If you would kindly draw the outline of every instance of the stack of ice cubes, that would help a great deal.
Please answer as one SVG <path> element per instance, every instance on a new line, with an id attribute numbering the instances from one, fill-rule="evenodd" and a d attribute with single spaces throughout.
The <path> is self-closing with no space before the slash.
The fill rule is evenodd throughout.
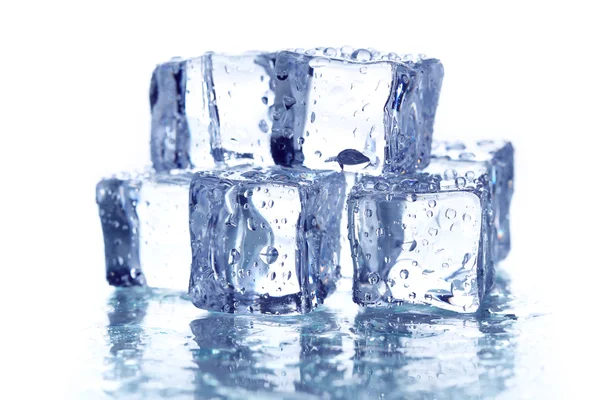
<path id="1" fill-rule="evenodd" d="M 117 176 L 102 180 L 97 187 L 97 197 L 104 236 L 107 280 L 113 286 L 146 285 L 187 291 L 196 307 L 222 312 L 281 314 L 307 313 L 327 300 L 342 276 L 342 259 L 352 259 L 353 301 L 363 306 L 384 307 L 418 304 L 462 312 L 475 312 L 494 283 L 495 267 L 510 251 L 509 209 L 513 188 L 513 147 L 507 142 L 483 140 L 473 143 L 432 141 L 433 127 L 444 71 L 438 59 L 397 55 L 347 47 L 248 53 L 232 56 L 209 52 L 198 58 L 172 60 L 155 68 L 150 87 L 152 171 L 138 176 Z"/>

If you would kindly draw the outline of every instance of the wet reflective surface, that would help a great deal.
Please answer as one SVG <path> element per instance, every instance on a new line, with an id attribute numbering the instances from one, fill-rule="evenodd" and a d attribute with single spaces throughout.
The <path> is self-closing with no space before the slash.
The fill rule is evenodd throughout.
<path id="1" fill-rule="evenodd" d="M 109 293 L 106 306 L 107 325 L 90 327 L 92 334 L 103 331 L 102 339 L 90 343 L 86 367 L 78 371 L 81 387 L 79 395 L 86 398 L 241 398 L 245 399 L 284 398 L 373 398 L 377 399 L 416 398 L 536 398 L 551 392 L 544 368 L 544 354 L 548 348 L 547 327 L 553 315 L 537 312 L 513 295 L 508 277 L 504 277 L 486 300 L 482 312 L 476 315 L 461 315 L 449 312 L 432 313 L 426 308 L 401 310 L 361 309 L 349 301 L 350 292 L 339 290 L 327 305 L 306 316 L 287 317 L 236 315 L 204 312 L 193 307 L 183 295 L 174 292 L 150 291 L 137 288 L 118 289 Z"/>

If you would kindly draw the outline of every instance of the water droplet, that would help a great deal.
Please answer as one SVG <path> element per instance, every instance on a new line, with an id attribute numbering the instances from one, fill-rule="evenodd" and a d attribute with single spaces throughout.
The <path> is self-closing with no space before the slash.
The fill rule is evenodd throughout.
<path id="1" fill-rule="evenodd" d="M 242 287 L 241 286 L 240 291 L 242 295 L 245 294 L 246 290 L 246 288 L 244 287 Z"/>
<path id="2" fill-rule="evenodd" d="M 270 273 L 270 278 L 271 280 L 275 280 L 276 276 L 276 271 L 275 273 L 274 271 Z"/>
<path id="3" fill-rule="evenodd" d="M 411 299 L 411 300 L 416 298 L 416 293 L 412 292 L 409 294 L 409 299 Z"/>
<path id="4" fill-rule="evenodd" d="M 261 120 L 258 125 L 260 130 L 264 133 L 268 133 L 269 129 L 268 125 L 265 120 Z"/>
<path id="5" fill-rule="evenodd" d="M 466 179 L 462 177 L 458 177 L 457 179 L 456 177 L 455 183 L 458 188 L 463 188 L 466 184 Z"/>
<path id="6" fill-rule="evenodd" d="M 362 74 L 366 74 L 367 72 L 367 67 L 361 67 L 359 70 L 360 73 Z"/>
<path id="7" fill-rule="evenodd" d="M 366 253 L 365 256 L 366 259 L 369 260 L 371 259 L 371 255 L 370 253 Z"/>
<path id="8" fill-rule="evenodd" d="M 401 279 L 407 279 L 409 275 L 409 271 L 405 269 L 404 269 L 400 271 L 400 275 L 399 273 Z"/>
<path id="9" fill-rule="evenodd" d="M 429 235 L 432 236 L 436 236 L 438 233 L 438 229 L 434 228 L 430 228 L 428 231 Z"/>
<path id="10" fill-rule="evenodd" d="M 286 280 L 290 280 L 292 275 L 292 272 L 290 271 L 288 271 L 286 275 Z"/>
<path id="11" fill-rule="evenodd" d="M 124 259 L 120 256 L 117 257 L 117 262 L 119 266 L 125 265 L 124 264 Z"/>
<path id="12" fill-rule="evenodd" d="M 249 189 L 244 192 L 244 197 L 249 198 L 253 195 L 253 194 L 252 190 Z"/>
<path id="13" fill-rule="evenodd" d="M 235 214 L 230 214 L 226 217 L 225 221 L 225 225 L 235 227 L 237 226 L 237 218 Z"/>
<path id="14" fill-rule="evenodd" d="M 385 191 L 389 189 L 389 185 L 387 183 L 383 182 L 377 182 L 374 186 L 375 189 L 381 191 Z"/>
<path id="15" fill-rule="evenodd" d="M 457 213 L 456 212 L 454 209 L 450 208 L 448 208 L 445 214 L 448 219 L 453 219 L 455 218 Z"/>
<path id="16" fill-rule="evenodd" d="M 448 268 L 449 266 L 449 264 L 445 262 L 443 263 L 442 264 L 443 269 L 444 268 Z"/>
<path id="17" fill-rule="evenodd" d="M 392 259 L 388 256 L 386 256 L 385 255 L 384 260 L 385 263 L 389 263 L 391 260 Z"/>
<path id="18" fill-rule="evenodd" d="M 376 235 L 380 237 L 384 235 L 384 230 L 381 228 L 377 228 L 376 231 Z"/>
<path id="19" fill-rule="evenodd" d="M 393 199 L 393 195 L 390 193 L 386 195 L 386 200 L 388 201 L 392 201 Z"/>
<path id="20" fill-rule="evenodd" d="M 430 242 L 426 239 L 424 239 L 423 238 L 422 243 L 423 246 L 427 246 L 429 243 Z"/>
<path id="21" fill-rule="evenodd" d="M 380 277 L 378 273 L 376 272 L 371 272 L 368 276 L 368 282 L 371 284 L 375 284 L 379 283 L 380 279 Z"/>
<path id="22" fill-rule="evenodd" d="M 239 261 L 240 257 L 240 253 L 235 249 L 231 249 L 230 254 L 229 252 L 228 263 L 229 265 L 233 265 L 235 264 Z"/>
<path id="23" fill-rule="evenodd" d="M 371 301 L 372 296 L 371 293 L 365 293 L 364 296 L 364 301 L 368 302 Z"/>
<path id="24" fill-rule="evenodd" d="M 274 201 L 272 200 L 271 199 L 268 203 L 268 207 L 271 208 L 274 206 Z"/>
<path id="25" fill-rule="evenodd" d="M 429 294 L 425 294 L 424 299 L 425 297 L 425 300 L 431 301 L 432 299 L 432 295 L 428 293 Z"/>
<path id="26" fill-rule="evenodd" d="M 337 50 L 335 48 L 329 47 L 324 50 L 324 54 L 327 56 L 333 57 L 337 56 Z"/>
<path id="27" fill-rule="evenodd" d="M 289 110 L 292 106 L 296 104 L 296 100 L 294 97 L 288 96 L 284 96 L 282 101 L 286 109 Z"/>
<path id="28" fill-rule="evenodd" d="M 430 206 L 428 207 L 434 208 L 436 205 L 436 201 L 434 200 L 429 200 L 428 205 Z"/>
<path id="29" fill-rule="evenodd" d="M 407 251 L 412 251 L 416 248 L 417 244 L 417 243 L 414 239 L 413 241 L 405 242 L 401 245 L 402 250 Z"/>
<path id="30" fill-rule="evenodd" d="M 475 155 L 472 153 L 466 152 L 462 152 L 464 153 L 459 154 L 459 159 L 464 160 L 469 160 L 475 158 Z"/>
<path id="31" fill-rule="evenodd" d="M 322 156 L 322 155 L 321 151 L 316 150 L 314 154 L 319 158 L 323 157 Z"/>
<path id="32" fill-rule="evenodd" d="M 365 49 L 356 49 L 351 55 L 351 59 L 363 62 L 370 61 L 372 57 L 372 53 Z"/>
<path id="33" fill-rule="evenodd" d="M 396 283 L 397 282 L 393 279 L 389 279 L 388 278 L 387 283 L 389 287 L 394 287 Z"/>
<path id="34" fill-rule="evenodd" d="M 471 182 L 473 181 L 475 177 L 475 173 L 472 171 L 467 171 L 465 175 L 468 181 L 469 180 Z"/>
<path id="35" fill-rule="evenodd" d="M 266 246 L 261 250 L 260 255 L 260 259 L 267 264 L 272 264 L 277 260 L 279 255 L 278 250 L 274 247 L 270 246 Z"/>
<path id="36" fill-rule="evenodd" d="M 314 122 L 316 118 L 315 112 L 312 112 L 311 115 L 310 119 L 311 123 L 315 123 Z"/>
<path id="37" fill-rule="evenodd" d="M 431 218 L 432 216 L 433 218 L 433 212 L 430 210 L 429 209 L 426 213 L 427 217 Z"/>
<path id="38" fill-rule="evenodd" d="M 407 194 L 406 200 L 410 202 L 415 202 L 417 199 L 417 195 L 413 193 L 412 193 L 408 195 Z"/>
<path id="39" fill-rule="evenodd" d="M 452 169 L 448 169 L 444 171 L 443 176 L 445 180 L 451 180 L 456 179 L 457 175 L 458 175 L 456 170 Z"/>
<path id="40" fill-rule="evenodd" d="M 370 209 L 366 209 L 365 212 L 365 216 L 367 217 L 371 217 L 372 215 L 372 210 Z"/>

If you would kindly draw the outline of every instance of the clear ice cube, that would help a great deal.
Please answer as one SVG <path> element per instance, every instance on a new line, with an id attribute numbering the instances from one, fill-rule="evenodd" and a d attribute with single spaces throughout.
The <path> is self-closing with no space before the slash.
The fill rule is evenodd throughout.
<path id="1" fill-rule="evenodd" d="M 339 275 L 340 221 L 344 200 L 345 181 L 341 173 L 294 170 L 277 167 L 267 169 L 240 167 L 224 171 L 200 172 L 195 175 L 190 188 L 190 227 L 193 256 L 189 293 L 194 304 L 199 308 L 234 313 L 261 313 L 276 314 L 307 313 L 319 304 L 334 288 Z"/>
<path id="2" fill-rule="evenodd" d="M 474 186 L 480 176 L 487 174 L 492 202 L 493 219 L 496 233 L 493 239 L 494 254 L 497 262 L 503 259 L 508 255 L 511 246 L 510 233 L 510 205 L 514 189 L 514 149 L 510 142 L 502 141 L 483 140 L 475 142 L 443 141 L 433 141 L 432 160 L 429 166 L 425 171 L 434 174 L 439 174 L 443 180 L 442 185 Z"/>
<path id="3" fill-rule="evenodd" d="M 392 304 L 429 304 L 440 308 L 461 312 L 475 312 L 493 280 L 493 263 L 491 257 L 489 210 L 491 206 L 487 183 L 481 179 L 475 187 L 441 186 L 441 177 L 427 174 L 417 174 L 406 177 L 363 177 L 353 188 L 348 200 L 349 230 L 354 267 L 353 299 L 362 306 L 388 306 Z"/>
<path id="4" fill-rule="evenodd" d="M 158 171 L 185 168 L 211 168 L 217 166 L 234 166 L 251 162 L 258 165 L 273 165 L 273 160 L 270 154 L 269 137 L 272 125 L 269 110 L 274 98 L 271 82 L 274 61 L 272 55 L 256 52 L 233 56 L 209 52 L 199 58 L 177 59 L 157 66 L 153 74 L 150 91 L 150 102 L 152 114 L 151 143 L 151 153 L 154 168 Z"/>
<path id="5" fill-rule="evenodd" d="M 378 175 L 386 171 L 403 172 L 425 167 L 429 161 L 434 119 L 443 77 L 443 67 L 438 59 L 400 57 L 392 53 L 383 55 L 372 50 L 361 49 L 353 50 L 345 47 L 340 49 L 322 48 L 306 51 L 285 51 L 277 53 L 275 65 L 275 97 L 272 114 L 273 120 L 271 143 L 273 159 L 280 165 L 300 165 L 319 170 L 340 170 Z"/>
<path id="6" fill-rule="evenodd" d="M 125 286 L 148 285 L 154 287 L 182 290 L 187 290 L 189 281 L 189 269 L 191 262 L 191 251 L 189 245 L 188 205 L 190 184 L 192 173 L 176 175 L 162 174 L 145 174 L 131 178 L 127 177 L 116 177 L 105 179 L 99 182 L 96 188 L 96 196 L 103 231 L 105 247 L 106 275 L 108 282 L 115 286 Z"/>

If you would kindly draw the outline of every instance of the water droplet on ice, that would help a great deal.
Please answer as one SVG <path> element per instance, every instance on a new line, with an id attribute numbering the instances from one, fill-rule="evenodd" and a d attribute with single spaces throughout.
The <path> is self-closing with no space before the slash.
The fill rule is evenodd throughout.
<path id="1" fill-rule="evenodd" d="M 233 265 L 235 264 L 239 261 L 240 255 L 240 254 L 236 249 L 232 249 L 229 254 L 228 261 L 229 265 Z"/>
<path id="2" fill-rule="evenodd" d="M 277 249 L 271 246 L 266 246 L 261 250 L 260 254 L 260 258 L 267 264 L 273 264 L 277 259 L 279 254 Z"/>
<path id="3" fill-rule="evenodd" d="M 436 201 L 434 200 L 429 200 L 428 205 L 430 206 L 428 207 L 434 208 L 436 205 Z"/>
<path id="4" fill-rule="evenodd" d="M 456 212 L 454 209 L 450 208 L 448 208 L 445 214 L 448 219 L 453 219 L 455 218 L 457 213 Z"/>
<path id="5" fill-rule="evenodd" d="M 456 170 L 452 169 L 448 169 L 444 171 L 443 176 L 445 180 L 451 180 L 456 179 L 457 175 L 458 175 Z"/>
<path id="6" fill-rule="evenodd" d="M 438 229 L 434 228 L 430 228 L 428 231 L 429 235 L 432 236 L 436 236 L 438 233 Z"/>
<path id="7" fill-rule="evenodd" d="M 371 284 L 375 284 L 379 283 L 380 279 L 380 277 L 378 273 L 377 272 L 373 272 L 369 274 L 368 279 L 369 283 Z"/>
<path id="8" fill-rule="evenodd" d="M 403 279 L 407 279 L 409 275 L 409 274 L 408 270 L 404 269 L 400 271 L 400 278 Z"/>
<path id="9" fill-rule="evenodd" d="M 351 59 L 363 62 L 371 60 L 372 56 L 371 52 L 365 49 L 357 49 L 352 53 L 351 58 Z"/>

